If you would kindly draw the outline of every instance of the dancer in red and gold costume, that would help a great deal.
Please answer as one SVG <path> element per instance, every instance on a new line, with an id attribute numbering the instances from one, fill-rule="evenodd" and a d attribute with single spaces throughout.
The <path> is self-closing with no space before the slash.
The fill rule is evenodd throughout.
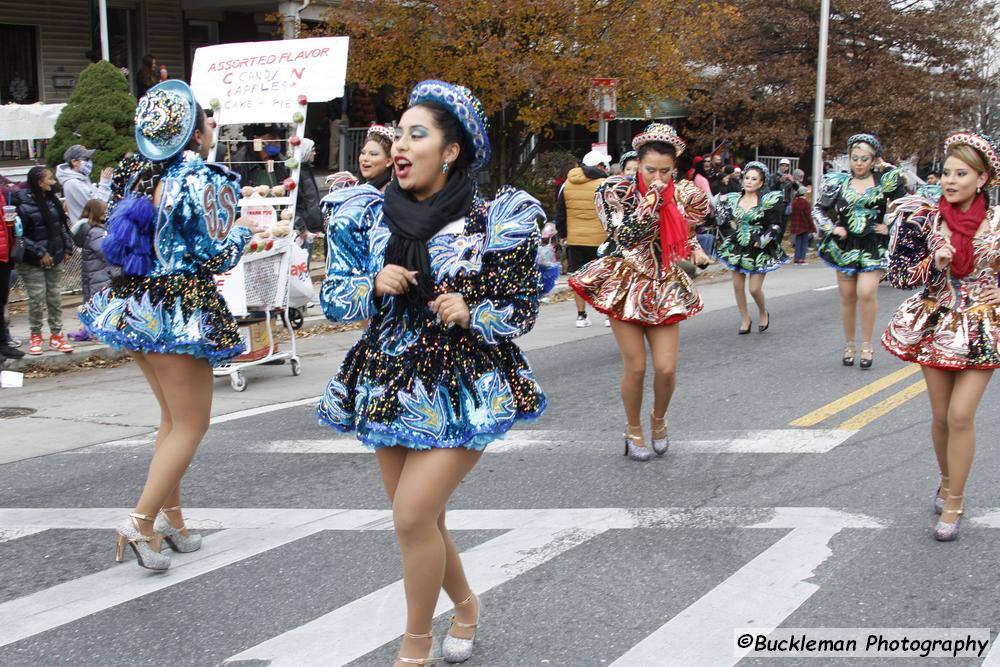
<path id="1" fill-rule="evenodd" d="M 670 125 L 653 123 L 633 139 L 633 148 L 638 151 L 639 169 L 636 176 L 614 176 L 607 179 L 595 192 L 598 215 L 609 234 L 611 250 L 570 277 L 569 285 L 597 310 L 608 316 L 625 365 L 621 391 L 628 425 L 624 437 L 625 455 L 640 462 L 665 453 L 669 445 L 666 412 L 674 390 L 679 339 L 677 323 L 702 311 L 703 304 L 694 284 L 676 262 L 689 257 L 699 266 L 709 263 L 695 236 L 695 226 L 702 222 L 709 209 L 708 195 L 688 181 L 674 181 L 675 160 L 687 146 Z M 647 341 L 652 354 L 654 369 L 654 403 L 651 417 L 652 451 L 646 444 L 641 424 Z"/>
<path id="2" fill-rule="evenodd" d="M 895 224 L 889 251 L 889 279 L 896 288 L 923 288 L 901 304 L 892 317 L 881 341 L 888 351 L 898 357 L 921 365 L 931 406 L 931 435 L 941 477 L 933 508 L 941 515 L 933 534 L 938 541 L 957 540 L 964 503 L 964 491 L 977 444 L 973 420 L 994 370 L 1000 366 L 1000 293 L 1000 206 L 990 207 L 985 189 L 1000 184 L 1000 149 L 992 139 L 975 132 L 957 132 L 946 140 L 941 182 L 943 194 L 933 201 L 920 195 L 899 199 L 889 213 Z"/>

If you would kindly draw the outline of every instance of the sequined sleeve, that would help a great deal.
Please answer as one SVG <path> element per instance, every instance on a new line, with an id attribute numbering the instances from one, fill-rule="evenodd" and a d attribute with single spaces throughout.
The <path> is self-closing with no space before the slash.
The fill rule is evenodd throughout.
<path id="1" fill-rule="evenodd" d="M 683 180 L 675 183 L 675 201 L 687 224 L 687 245 L 691 252 L 699 251 L 702 247 L 697 239 L 696 229 L 699 225 L 703 224 L 711 209 L 711 202 L 709 194 L 689 181 Z"/>
<path id="2" fill-rule="evenodd" d="M 933 249 L 939 244 L 929 232 L 937 209 L 928 201 L 919 195 L 897 199 L 890 208 L 886 218 L 893 227 L 888 252 L 888 262 L 887 279 L 890 284 L 899 289 L 913 289 L 928 283 L 936 271 L 933 262 Z"/>
<path id="3" fill-rule="evenodd" d="M 725 238 L 730 236 L 735 232 L 733 209 L 732 193 L 721 193 L 716 196 L 714 208 L 716 223 L 720 235 Z"/>
<path id="4" fill-rule="evenodd" d="M 463 294 L 470 309 L 470 328 L 487 345 L 497 345 L 503 340 L 522 336 L 533 328 L 538 310 L 538 273 L 536 261 L 539 234 L 537 221 L 546 217 L 539 202 L 524 191 L 503 187 L 489 207 L 487 222 L 488 236 L 484 250 L 482 272 Z"/>
<path id="5" fill-rule="evenodd" d="M 770 237 L 766 242 L 762 242 L 762 246 L 775 241 L 780 242 L 784 235 L 785 227 L 783 220 L 783 215 L 784 201 L 782 192 L 778 191 L 773 191 L 763 195 L 761 199 L 761 205 L 764 211 L 764 216 L 762 222 L 762 236 Z"/>
<path id="6" fill-rule="evenodd" d="M 830 212 L 834 210 L 840 191 L 846 180 L 847 174 L 831 173 L 824 176 L 820 196 L 813 208 L 813 219 L 821 234 L 829 234 L 837 224 L 830 216 Z"/>
<path id="7" fill-rule="evenodd" d="M 384 255 L 384 241 L 388 231 L 381 225 L 383 196 L 374 187 L 364 186 L 335 190 L 322 200 L 321 205 L 326 221 L 327 257 L 327 270 L 320 292 L 320 303 L 326 317 L 332 321 L 347 322 L 359 321 L 371 318 L 376 310 L 374 284 L 375 277 L 382 267 Z"/>
<path id="8" fill-rule="evenodd" d="M 204 163 L 201 168 L 179 173 L 177 179 L 183 179 L 183 194 L 179 202 L 179 210 L 173 210 L 175 224 L 179 223 L 182 236 L 187 247 L 185 257 L 193 257 L 196 263 L 214 274 L 223 273 L 233 268 L 240 260 L 244 247 L 253 234 L 248 228 L 236 225 L 239 177 L 222 166 Z"/>

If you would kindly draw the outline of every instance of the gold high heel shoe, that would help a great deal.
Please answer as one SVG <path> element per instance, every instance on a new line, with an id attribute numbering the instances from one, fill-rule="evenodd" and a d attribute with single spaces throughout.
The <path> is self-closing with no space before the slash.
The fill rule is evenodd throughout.
<path id="1" fill-rule="evenodd" d="M 941 476 L 939 486 L 935 494 L 934 505 L 934 510 L 936 514 L 941 515 L 944 507 L 946 496 L 948 495 L 949 483 L 950 482 L 949 477 Z"/>
<path id="2" fill-rule="evenodd" d="M 960 526 L 962 518 L 964 514 L 964 496 L 955 496 L 949 495 L 947 500 L 958 500 L 963 501 L 958 509 L 954 510 L 948 509 L 942 509 L 942 516 L 949 514 L 953 514 L 958 515 L 954 523 L 948 523 L 939 519 L 935 527 L 934 534 L 935 539 L 939 541 L 953 541 L 959 538 Z"/>
<path id="3" fill-rule="evenodd" d="M 161 571 L 169 569 L 171 559 L 157 550 L 161 545 L 162 536 L 155 533 L 151 536 L 147 536 L 141 533 L 138 526 L 138 520 L 154 521 L 153 517 L 133 512 L 129 514 L 129 518 L 116 528 L 118 534 L 115 558 L 116 562 L 123 562 L 126 545 L 130 546 L 135 554 L 139 565 L 148 569 Z M 150 545 L 156 545 L 156 550 Z"/>
<path id="4" fill-rule="evenodd" d="M 624 455 L 628 457 L 632 460 L 643 462 L 648 461 L 652 458 L 652 452 L 645 444 L 641 426 L 636 427 L 628 426 L 624 435 Z M 640 434 L 630 434 L 628 430 L 638 430 Z"/>
<path id="5" fill-rule="evenodd" d="M 668 435 L 667 422 L 666 416 L 657 419 L 651 412 L 650 418 L 651 420 L 651 430 L 652 448 L 655 453 L 660 456 L 664 455 L 668 450 L 670 443 Z"/>
<path id="6" fill-rule="evenodd" d="M 405 664 L 420 665 L 432 665 L 439 664 L 442 660 L 441 656 L 433 657 L 430 655 L 433 651 L 433 632 L 418 635 L 407 632 L 404 632 L 404 635 L 412 639 L 432 639 L 432 645 L 427 658 L 411 658 L 399 656 L 396 659 L 397 662 L 401 662 Z"/>

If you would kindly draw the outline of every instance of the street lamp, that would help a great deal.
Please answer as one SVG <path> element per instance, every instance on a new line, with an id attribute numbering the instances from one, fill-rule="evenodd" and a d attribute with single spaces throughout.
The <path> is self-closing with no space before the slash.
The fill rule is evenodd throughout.
<path id="1" fill-rule="evenodd" d="M 817 67 L 817 76 L 815 109 L 813 154 L 812 158 L 813 168 L 813 204 L 818 199 L 823 171 L 823 148 L 824 126 L 826 74 L 830 4 L 829 0 L 821 0 L 820 13 L 820 24 Z"/>

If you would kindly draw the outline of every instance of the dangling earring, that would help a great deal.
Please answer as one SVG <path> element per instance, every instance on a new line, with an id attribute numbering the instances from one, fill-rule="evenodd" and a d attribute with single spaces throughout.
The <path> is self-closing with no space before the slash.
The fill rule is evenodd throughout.
<path id="1" fill-rule="evenodd" d="M 977 188 L 977 194 L 980 194 L 982 190 L 982 188 L 983 187 L 979 186 Z"/>
<path id="2" fill-rule="evenodd" d="M 450 164 L 448 162 L 444 162 L 442 167 L 442 171 L 443 175 L 448 173 L 450 168 Z"/>

